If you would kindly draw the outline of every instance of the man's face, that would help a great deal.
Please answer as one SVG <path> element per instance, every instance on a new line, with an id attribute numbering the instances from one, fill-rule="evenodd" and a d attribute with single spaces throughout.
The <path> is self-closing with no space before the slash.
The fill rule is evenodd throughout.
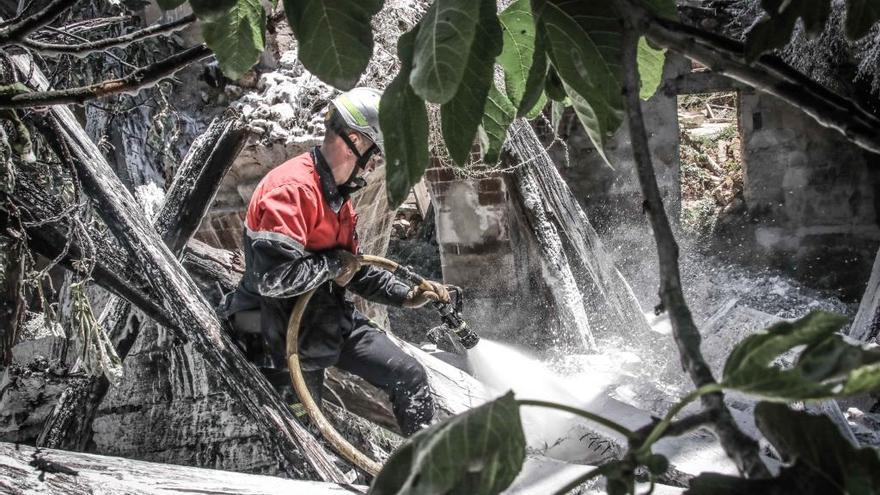
<path id="1" fill-rule="evenodd" d="M 385 161 L 380 152 L 377 151 L 372 154 L 370 158 L 361 170 L 357 171 L 357 177 L 365 178 Z M 373 146 L 373 142 L 366 136 L 358 132 L 353 131 L 348 134 L 349 139 L 353 142 L 359 153 L 363 155 Z M 346 163 L 348 175 L 350 177 L 356 166 L 358 159 L 350 149 Z"/>

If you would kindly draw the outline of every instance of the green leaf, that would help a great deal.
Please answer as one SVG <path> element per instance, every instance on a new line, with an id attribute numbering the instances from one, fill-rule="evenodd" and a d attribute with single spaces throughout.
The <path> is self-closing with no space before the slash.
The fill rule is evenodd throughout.
<path id="1" fill-rule="evenodd" d="M 678 20 L 678 15 L 675 0 L 641 0 L 643 6 L 659 17 L 674 20 Z"/>
<path id="2" fill-rule="evenodd" d="M 551 124 L 553 128 L 553 132 L 558 134 L 560 123 L 565 111 L 566 107 L 565 103 L 560 101 L 552 101 L 551 106 Z"/>
<path id="3" fill-rule="evenodd" d="M 187 0 L 157 0 L 157 3 L 160 8 L 164 10 L 171 10 L 183 4 Z"/>
<path id="4" fill-rule="evenodd" d="M 880 3 L 875 0 L 847 0 L 847 6 L 845 23 L 847 36 L 850 40 L 854 40 L 864 37 L 873 25 L 880 20 Z"/>
<path id="5" fill-rule="evenodd" d="M 545 84 L 545 93 L 551 100 L 559 102 L 564 101 L 567 97 L 561 80 L 553 67 L 549 67 L 546 75 Z"/>
<path id="6" fill-rule="evenodd" d="M 398 42 L 398 56 L 401 62 L 400 72 L 385 90 L 380 102 L 380 126 L 383 131 L 385 142 L 386 170 L 386 187 L 390 208 L 396 208 L 405 200 L 410 190 L 419 180 L 424 173 L 429 161 L 428 140 L 429 126 L 425 104 L 414 92 L 408 82 L 413 61 L 414 43 L 419 27 L 417 27 L 401 36 Z"/>
<path id="7" fill-rule="evenodd" d="M 711 473 L 705 473 L 692 480 L 687 494 L 693 495 L 764 494 L 787 494 L 796 493 L 800 495 L 853 494 L 880 494 L 880 457 L 875 449 L 869 448 L 856 448 L 840 434 L 838 427 L 827 416 L 795 411 L 782 404 L 762 402 L 755 409 L 756 423 L 764 435 L 789 465 L 782 468 L 778 476 L 770 479 L 746 479 Z"/>
<path id="8" fill-rule="evenodd" d="M 518 0 L 502 12 L 499 17 L 503 30 L 503 49 L 496 61 L 504 70 L 505 90 L 508 98 L 517 109 L 517 115 L 522 116 L 533 110 L 542 96 L 544 79 L 546 72 L 546 54 L 541 39 L 537 38 L 529 0 Z"/>
<path id="9" fill-rule="evenodd" d="M 613 169 L 613 167 L 608 159 L 604 149 L 605 136 L 602 132 L 606 128 L 604 123 L 601 120 L 602 114 L 596 111 L 588 101 L 575 91 L 568 84 L 563 83 L 571 102 L 573 108 L 587 135 L 595 146 L 597 151 L 606 164 Z"/>
<path id="10" fill-rule="evenodd" d="M 663 70 L 665 59 L 665 50 L 659 50 L 652 48 L 644 37 L 640 37 L 638 45 L 637 58 L 640 77 L 640 97 L 646 101 L 653 96 L 662 81 Z"/>
<path id="11" fill-rule="evenodd" d="M 504 93 L 500 92 L 495 85 L 492 85 L 486 100 L 485 108 L 479 135 L 483 156 L 483 161 L 487 164 L 494 164 L 498 160 L 507 135 L 507 130 L 516 116 L 516 109 L 513 104 Z"/>
<path id="12" fill-rule="evenodd" d="M 464 166 L 473 147 L 474 139 L 483 116 L 483 110 L 493 79 L 495 58 L 501 50 L 502 40 L 501 28 L 498 22 L 495 0 L 480 0 L 480 17 L 474 38 L 474 43 L 467 62 L 462 80 L 454 97 L 447 102 L 441 105 L 441 131 L 450 156 L 457 164 Z"/>
<path id="13" fill-rule="evenodd" d="M 533 0 L 533 6 L 538 30 L 546 41 L 548 56 L 565 87 L 591 140 L 604 159 L 604 147 L 607 140 L 621 124 L 623 119 L 622 78 L 622 24 L 612 2 L 577 2 L 570 0 Z"/>
<path id="14" fill-rule="evenodd" d="M 410 83 L 416 93 L 425 100 L 436 103 L 445 103 L 455 96 L 469 60 L 477 27 L 477 23 L 480 18 L 481 2 L 470 0 L 435 0 L 420 22 L 419 34 L 416 39 L 414 65 L 410 78 Z"/>
<path id="15" fill-rule="evenodd" d="M 746 61 L 755 61 L 763 52 L 784 47 L 790 39 L 796 22 L 799 18 L 803 19 L 806 33 L 814 37 L 821 33 L 831 11 L 831 0 L 762 0 L 762 6 L 767 13 L 746 34 Z"/>
<path id="16" fill-rule="evenodd" d="M 223 73 L 231 79 L 237 79 L 250 69 L 257 61 L 264 48 L 266 20 L 266 14 L 259 0 L 238 0 L 226 15 L 213 22 L 204 22 L 203 27 L 203 36 L 209 48 L 215 53 Z"/>
<path id="17" fill-rule="evenodd" d="M 401 495 L 405 494 L 432 495 L 450 494 L 495 495 L 508 487 L 520 470 L 525 456 L 525 440 L 521 424 L 518 406 L 511 391 L 498 399 L 456 416 L 449 418 L 413 436 L 391 456 L 375 479 L 368 493 L 372 495 Z"/>
<path id="18" fill-rule="evenodd" d="M 231 9 L 241 2 L 241 0 L 189 0 L 191 8 L 198 18 L 209 21 L 219 21 Z"/>
<path id="19" fill-rule="evenodd" d="M 797 321 L 779 323 L 762 332 L 749 336 L 736 346 L 726 362 L 723 374 L 723 386 L 775 400 L 814 400 L 855 395 L 880 388 L 880 350 L 849 344 L 841 335 L 834 333 L 848 320 L 841 316 L 824 312 L 815 312 Z M 772 364 L 782 355 L 798 346 L 806 346 L 792 367 L 784 369 Z"/>
<path id="20" fill-rule="evenodd" d="M 533 119 L 539 116 L 542 112 L 547 103 L 548 99 L 545 93 L 542 91 L 539 96 L 538 100 L 533 107 L 533 108 L 526 113 L 525 118 L 529 120 Z"/>
<path id="21" fill-rule="evenodd" d="M 284 0 L 285 13 L 298 42 L 298 56 L 304 67 L 324 82 L 342 90 L 347 90 L 354 87 L 367 66 L 373 50 L 373 39 L 371 19 L 382 8 L 383 0 Z"/>

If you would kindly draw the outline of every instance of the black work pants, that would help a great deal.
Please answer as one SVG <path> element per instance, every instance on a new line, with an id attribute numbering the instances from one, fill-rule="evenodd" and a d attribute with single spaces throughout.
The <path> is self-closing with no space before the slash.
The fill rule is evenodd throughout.
<path id="1" fill-rule="evenodd" d="M 414 358 L 395 345 L 384 332 L 369 324 L 366 319 L 358 318 L 361 320 L 345 339 L 336 366 L 362 378 L 388 394 L 395 417 L 403 434 L 409 436 L 429 424 L 434 414 L 434 401 L 429 388 L 427 377 L 424 367 Z M 260 368 L 279 393 L 289 402 L 294 396 L 288 371 L 266 368 Z M 321 404 L 324 369 L 302 372 L 308 388 L 316 403 Z"/>
<path id="2" fill-rule="evenodd" d="M 425 369 L 416 359 L 407 354 L 391 341 L 385 333 L 368 324 L 361 324 L 354 329 L 344 341 L 337 367 L 361 377 L 387 393 L 392 404 L 393 411 L 403 434 L 408 437 L 430 423 L 434 413 L 434 402 L 430 390 Z"/>

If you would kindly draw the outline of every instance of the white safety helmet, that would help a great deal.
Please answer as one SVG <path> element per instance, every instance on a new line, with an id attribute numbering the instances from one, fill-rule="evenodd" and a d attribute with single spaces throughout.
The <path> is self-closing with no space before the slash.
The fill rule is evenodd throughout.
<path id="1" fill-rule="evenodd" d="M 377 145 L 380 151 L 384 154 L 384 142 L 382 133 L 379 123 L 379 108 L 382 92 L 372 88 L 358 87 L 341 94 L 332 100 L 327 119 L 331 119 L 336 111 L 348 127 L 365 135 Z"/>

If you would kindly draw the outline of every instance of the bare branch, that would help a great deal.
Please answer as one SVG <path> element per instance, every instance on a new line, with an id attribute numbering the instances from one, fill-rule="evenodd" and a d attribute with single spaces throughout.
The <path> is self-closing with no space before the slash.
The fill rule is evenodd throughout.
<path id="1" fill-rule="evenodd" d="M 68 0 L 52 0 L 41 10 L 31 15 L 29 15 L 1 29 L 0 30 L 0 47 L 15 43 L 23 39 L 35 31 L 52 22 L 61 14 L 76 3 L 76 1 Z"/>
<path id="2" fill-rule="evenodd" d="M 61 90 L 52 90 L 4 95 L 0 95 L 0 108 L 19 108 L 45 106 L 64 104 L 80 104 L 88 100 L 125 92 L 135 92 L 150 86 L 164 78 L 169 76 L 192 63 L 211 55 L 211 51 L 204 45 L 198 45 L 147 66 L 140 68 L 121 78 L 86 86 Z"/>
<path id="3" fill-rule="evenodd" d="M 182 29 L 196 20 L 194 13 L 177 20 L 163 24 L 153 25 L 137 31 L 116 37 L 106 39 L 90 41 L 78 44 L 50 43 L 35 40 L 28 38 L 21 43 L 27 47 L 36 50 L 42 55 L 52 55 L 73 54 L 82 56 L 112 48 L 122 48 L 132 43 L 153 37 L 174 32 Z"/>
<path id="4" fill-rule="evenodd" d="M 695 324 L 682 292 L 678 260 L 679 250 L 666 214 L 654 171 L 639 96 L 639 76 L 637 62 L 638 33 L 635 26 L 627 18 L 623 39 L 624 89 L 625 103 L 637 173 L 645 201 L 645 208 L 656 240 L 660 267 L 660 295 L 662 303 L 669 314 L 675 340 L 685 369 L 697 387 L 716 383 L 711 371 L 701 354 L 700 347 L 701 337 Z M 723 400 L 723 395 L 719 392 L 704 395 L 701 399 L 704 407 L 714 415 L 715 430 L 725 451 L 736 463 L 740 471 L 748 477 L 768 477 L 769 472 L 758 455 L 758 444 L 738 428 Z"/>
<path id="5" fill-rule="evenodd" d="M 837 130 L 861 148 L 880 154 L 880 119 L 852 100 L 837 94 L 818 84 L 774 56 L 764 55 L 751 65 L 746 62 L 743 44 L 734 40 L 673 21 L 656 17 L 644 8 L 641 3 L 633 0 L 622 0 L 627 16 L 652 43 L 677 52 L 708 67 L 713 71 L 775 96 L 807 113 L 821 125 Z"/>

